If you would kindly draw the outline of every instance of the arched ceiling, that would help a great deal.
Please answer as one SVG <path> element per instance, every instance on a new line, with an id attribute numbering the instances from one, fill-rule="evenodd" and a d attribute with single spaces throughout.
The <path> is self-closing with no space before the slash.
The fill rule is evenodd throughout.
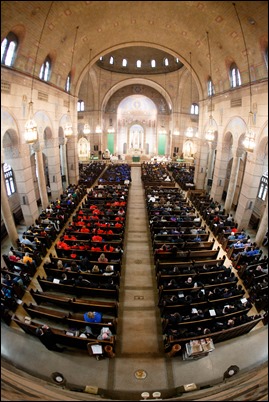
<path id="1" fill-rule="evenodd" d="M 51 3 L 47 1 L 2 1 L 1 40 L 12 30 L 20 37 L 20 45 L 15 67 L 31 74 L 40 37 L 41 41 L 37 59 L 38 71 L 46 56 L 50 54 L 53 61 L 53 73 L 52 80 L 55 85 L 60 81 L 63 87 L 71 66 L 72 50 L 77 26 L 79 26 L 73 59 L 74 75 L 74 82 L 77 88 L 86 72 L 89 64 L 89 53 L 91 48 L 92 64 L 108 53 L 132 46 L 146 46 L 162 50 L 176 57 L 189 68 L 189 55 L 192 51 L 192 67 L 203 87 L 209 74 L 208 46 L 206 32 L 209 32 L 212 61 L 212 71 L 213 81 L 227 80 L 227 66 L 234 60 L 241 72 L 247 71 L 247 60 L 243 38 L 233 4 L 229 1 L 86 1 L 54 1 L 41 36 L 42 28 Z M 241 21 L 247 45 L 250 66 L 256 66 L 264 63 L 263 48 L 267 46 L 268 22 L 268 1 L 237 1 L 236 5 Z"/>

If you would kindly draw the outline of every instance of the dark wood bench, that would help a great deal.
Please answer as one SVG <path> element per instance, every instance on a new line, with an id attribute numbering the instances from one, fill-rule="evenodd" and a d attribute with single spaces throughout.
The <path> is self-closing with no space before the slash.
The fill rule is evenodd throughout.
<path id="1" fill-rule="evenodd" d="M 236 301 L 240 300 L 244 295 L 244 291 L 242 291 L 242 293 L 225 298 L 210 300 L 201 301 L 201 302 L 194 301 L 189 305 L 184 304 L 186 303 L 180 304 L 168 305 L 164 306 L 160 306 L 160 309 L 161 315 L 167 314 L 171 314 L 176 312 L 180 312 L 182 310 L 187 310 L 193 308 L 202 309 L 208 306 L 209 309 L 213 309 L 218 305 L 222 305 L 231 304 Z"/>
<path id="2" fill-rule="evenodd" d="M 66 310 L 66 312 L 48 308 L 43 306 L 35 305 L 31 303 L 29 306 L 24 303 L 23 307 L 27 313 L 31 318 L 38 317 L 45 318 L 59 323 L 62 325 L 67 325 L 74 328 L 79 327 L 79 328 L 84 327 L 88 325 L 92 328 L 93 332 L 99 334 L 102 327 L 105 326 L 109 328 L 113 334 L 116 334 L 117 324 L 116 317 L 112 318 L 108 318 L 102 317 L 102 322 L 98 323 L 87 323 L 84 319 L 83 313 L 72 313 Z"/>
<path id="3" fill-rule="evenodd" d="M 42 290 L 53 290 L 62 293 L 68 293 L 75 296 L 79 296 L 86 295 L 94 298 L 96 297 L 114 300 L 118 300 L 119 292 L 118 286 L 116 289 L 95 288 L 91 288 L 87 287 L 69 285 L 61 283 L 54 283 L 38 277 L 37 279 L 40 286 Z"/>
<path id="4" fill-rule="evenodd" d="M 157 285 L 158 287 L 171 280 L 171 279 L 178 280 L 185 280 L 189 277 L 192 277 L 195 281 L 199 281 L 204 282 L 202 281 L 207 280 L 207 277 L 212 278 L 224 273 L 226 272 L 223 270 L 217 270 L 215 271 L 205 272 L 193 273 L 189 273 L 171 274 L 171 275 L 160 273 L 157 274 Z"/>
<path id="5" fill-rule="evenodd" d="M 176 266 L 180 269 L 182 268 L 186 268 L 190 266 L 197 268 L 204 266 L 214 266 L 217 264 L 222 265 L 224 264 L 226 260 L 226 256 L 222 257 L 224 258 L 205 260 L 193 260 L 185 262 L 183 261 L 184 262 L 177 261 L 179 262 L 160 261 L 159 258 L 156 262 L 156 274 L 162 270 L 166 270 L 172 268 Z"/>
<path id="6" fill-rule="evenodd" d="M 208 241 L 192 242 L 188 242 L 188 241 L 184 243 L 185 244 L 181 243 L 165 242 L 166 245 L 171 247 L 176 246 L 181 250 L 212 250 L 214 245 L 215 241 Z M 153 242 L 153 249 L 155 250 L 161 248 L 161 246 L 165 243 L 162 241 L 158 241 L 158 240 Z"/>
<path id="7" fill-rule="evenodd" d="M 61 279 L 64 272 L 70 280 L 72 278 L 77 278 L 80 276 L 90 281 L 95 281 L 99 283 L 104 283 L 108 282 L 108 278 L 112 279 L 114 284 L 119 285 L 120 283 L 120 275 L 117 271 L 116 273 L 112 275 L 106 276 L 101 273 L 93 273 L 81 271 L 80 272 L 70 271 L 69 270 L 65 271 L 59 269 L 51 268 L 50 268 L 43 266 L 44 269 L 48 277 L 49 276 L 53 276 L 54 278 Z"/>
<path id="8" fill-rule="evenodd" d="M 156 253 L 155 256 L 155 261 L 159 260 L 162 261 L 171 261 L 175 264 L 179 261 L 189 261 L 201 259 L 207 260 L 208 259 L 215 259 L 217 258 L 219 253 L 220 248 L 218 245 L 217 249 L 211 250 L 203 250 L 199 251 L 191 250 L 182 251 L 182 252 L 178 251 L 176 255 L 170 252 Z"/>
<path id="9" fill-rule="evenodd" d="M 75 253 L 78 257 L 83 256 L 87 256 L 89 259 L 97 261 L 101 254 L 104 253 L 109 262 L 111 262 L 115 260 L 121 260 L 122 256 L 122 252 L 109 252 L 85 250 L 66 250 L 55 247 L 55 250 L 57 255 L 60 259 L 64 258 L 68 258 L 69 255 L 70 259 L 71 259 L 70 255 Z M 100 242 L 101 244 L 102 246 L 102 242 Z"/>
<path id="10" fill-rule="evenodd" d="M 65 330 L 61 330 L 56 328 L 50 327 L 51 330 L 54 335 L 55 342 L 65 346 L 77 349 L 84 350 L 88 352 L 88 344 L 97 344 L 102 345 L 104 349 L 106 345 L 111 346 L 113 353 L 115 350 L 115 336 L 113 336 L 107 340 L 98 340 L 94 337 L 89 337 L 85 338 L 74 336 L 67 335 Z M 26 333 L 33 336 L 36 336 L 36 329 L 41 325 L 35 322 L 31 322 L 31 324 L 27 324 L 14 315 L 11 320 L 14 322 Z"/>
<path id="11" fill-rule="evenodd" d="M 61 306 L 73 312 L 97 310 L 103 313 L 112 317 L 117 317 L 118 313 L 118 302 L 114 301 L 103 301 L 87 299 L 79 299 L 71 296 L 59 295 L 48 292 L 41 292 L 38 290 L 35 291 L 31 289 L 30 292 L 34 300 L 38 304 L 46 304 L 52 305 Z"/>
<path id="12" fill-rule="evenodd" d="M 115 261 L 108 263 L 110 262 L 99 262 L 96 260 L 89 260 L 89 263 L 91 266 L 92 269 L 94 265 L 96 265 L 103 271 L 101 272 L 105 271 L 106 266 L 109 265 L 113 265 L 114 269 L 114 272 L 118 272 L 120 275 L 121 271 L 121 263 L 120 261 L 114 262 Z M 69 264 L 74 261 L 79 265 L 79 263 L 82 261 L 79 259 L 63 258 L 57 257 L 53 257 L 51 256 L 50 258 L 52 263 L 58 264 L 57 263 L 60 259 L 65 266 L 66 263 Z"/>
<path id="13" fill-rule="evenodd" d="M 214 343 L 218 343 L 224 341 L 246 334 L 252 330 L 262 319 L 262 316 L 251 321 L 232 328 L 227 329 L 209 334 L 212 339 Z M 204 339 L 205 335 L 198 336 L 186 338 L 179 338 L 177 339 L 172 336 L 168 336 L 170 337 L 164 341 L 165 345 L 165 351 L 168 352 L 172 349 L 173 345 L 177 344 L 181 346 L 181 353 L 184 348 L 185 344 L 193 340 L 200 339 Z"/>

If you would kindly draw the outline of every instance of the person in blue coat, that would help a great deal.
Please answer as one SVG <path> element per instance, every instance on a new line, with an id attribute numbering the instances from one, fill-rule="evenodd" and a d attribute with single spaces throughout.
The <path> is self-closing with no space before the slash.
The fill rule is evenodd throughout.
<path id="1" fill-rule="evenodd" d="M 85 313 L 84 314 L 84 320 L 87 322 L 93 322 L 97 323 L 102 322 L 102 314 L 98 312 L 87 312 Z"/>

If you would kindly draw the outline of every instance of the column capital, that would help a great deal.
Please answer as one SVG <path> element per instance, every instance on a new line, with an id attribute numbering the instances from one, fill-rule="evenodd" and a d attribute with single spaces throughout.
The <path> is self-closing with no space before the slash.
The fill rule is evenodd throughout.
<path id="1" fill-rule="evenodd" d="M 35 153 L 36 152 L 41 151 L 41 145 L 39 141 L 35 142 L 33 145 L 32 143 L 32 147 Z"/>

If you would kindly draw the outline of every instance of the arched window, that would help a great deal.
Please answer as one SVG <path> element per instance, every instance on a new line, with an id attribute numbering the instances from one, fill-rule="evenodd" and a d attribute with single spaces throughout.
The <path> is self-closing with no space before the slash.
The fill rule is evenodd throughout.
<path id="1" fill-rule="evenodd" d="M 83 100 L 78 100 L 77 105 L 77 111 L 80 112 L 85 110 L 85 105 Z"/>
<path id="2" fill-rule="evenodd" d="M 264 51 L 264 57 L 267 69 L 268 69 L 268 45 Z"/>
<path id="3" fill-rule="evenodd" d="M 10 196 L 16 192 L 14 180 L 13 171 L 10 165 L 7 165 L 5 162 L 2 166 L 4 174 L 5 181 L 7 193 L 8 196 Z"/>
<path id="4" fill-rule="evenodd" d="M 137 68 L 141 68 L 142 62 L 141 64 L 141 60 L 137 60 L 136 65 Z"/>
<path id="5" fill-rule="evenodd" d="M 1 64 L 8 65 L 6 66 L 11 66 L 14 64 L 16 53 L 18 46 L 18 39 L 16 35 L 11 32 L 3 39 L 1 46 Z"/>
<path id="6" fill-rule="evenodd" d="M 170 65 L 169 64 L 168 58 L 164 58 L 164 65 L 166 66 Z"/>
<path id="7" fill-rule="evenodd" d="M 39 75 L 39 78 L 44 81 L 48 82 L 50 77 L 51 71 L 51 60 L 49 56 L 47 56 L 41 67 Z"/>
<path id="8" fill-rule="evenodd" d="M 261 179 L 257 197 L 265 202 L 267 194 L 268 190 L 268 172 L 264 174 Z"/>
<path id="9" fill-rule="evenodd" d="M 237 67 L 235 63 L 233 63 L 230 68 L 230 75 L 231 87 L 234 88 L 240 86 L 241 86 L 241 76 L 238 68 Z"/>
<path id="10" fill-rule="evenodd" d="M 154 68 L 156 67 L 156 62 L 153 58 L 153 60 L 151 60 L 151 67 Z"/>
<path id="11" fill-rule="evenodd" d="M 208 96 L 211 96 L 215 94 L 214 86 L 212 81 L 211 77 L 209 77 L 207 85 Z"/>
<path id="12" fill-rule="evenodd" d="M 70 92 L 71 88 L 71 71 L 68 75 L 68 76 L 66 80 L 65 86 L 65 90 L 66 92 Z"/>
<path id="13" fill-rule="evenodd" d="M 112 66 L 114 63 L 114 58 L 115 57 L 111 56 L 109 62 Z"/>
<path id="14" fill-rule="evenodd" d="M 122 62 L 122 66 L 125 67 L 127 66 L 127 59 L 123 59 Z"/>
<path id="15" fill-rule="evenodd" d="M 199 113 L 199 108 L 198 104 L 193 103 L 191 106 L 191 114 L 194 115 L 198 115 Z"/>

